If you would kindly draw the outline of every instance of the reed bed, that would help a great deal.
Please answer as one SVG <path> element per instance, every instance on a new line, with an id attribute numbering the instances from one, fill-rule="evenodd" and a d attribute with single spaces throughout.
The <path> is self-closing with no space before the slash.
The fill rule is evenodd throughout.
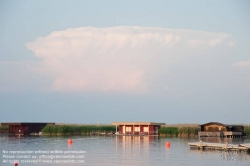
<path id="1" fill-rule="evenodd" d="M 89 135 L 92 131 L 109 132 L 115 132 L 115 126 L 110 126 L 104 125 L 106 126 L 92 125 L 47 125 L 42 129 L 42 133 L 48 135 Z"/>
<path id="2" fill-rule="evenodd" d="M 99 125 L 87 124 L 82 125 L 82 124 L 58 124 L 56 125 L 47 125 L 47 126 L 43 128 L 42 132 L 46 135 L 88 135 L 92 132 L 99 132 L 97 131 L 103 132 L 107 132 L 111 133 L 112 132 L 114 133 L 116 129 L 115 126 L 108 125 L 104 124 Z M 200 131 L 200 126 L 197 124 L 169 124 L 162 126 L 159 130 L 159 134 L 162 136 L 184 137 L 193 137 L 197 136 L 199 131 Z M 244 125 L 244 131 L 247 136 L 250 136 L 250 125 Z M 8 126 L 0 126 L 0 129 L 4 130 L 8 130 Z"/>
<path id="3" fill-rule="evenodd" d="M 194 137 L 198 135 L 198 131 L 200 131 L 200 127 L 197 125 L 189 125 L 191 126 L 185 125 L 174 125 L 176 126 L 172 125 L 174 126 L 166 126 L 162 127 L 159 131 L 159 134 L 163 136 L 173 136 L 177 137 L 175 136 L 182 137 Z"/>
<path id="4" fill-rule="evenodd" d="M 246 126 L 244 126 L 244 133 L 247 135 L 245 136 L 250 136 L 250 125 Z"/>
<path id="5" fill-rule="evenodd" d="M 159 133 L 160 135 L 171 136 L 178 136 L 178 127 L 161 127 L 163 128 L 159 129 Z"/>
<path id="6" fill-rule="evenodd" d="M 10 128 L 8 126 L 4 126 L 0 125 L 0 130 L 8 130 Z"/>

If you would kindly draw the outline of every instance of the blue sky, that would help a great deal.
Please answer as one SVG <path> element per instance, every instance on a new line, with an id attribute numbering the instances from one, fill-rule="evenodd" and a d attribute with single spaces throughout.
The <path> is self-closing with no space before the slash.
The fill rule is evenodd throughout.
<path id="1" fill-rule="evenodd" d="M 94 1 L 56 1 L 10 1 L 0 1 L 0 4 L 0 121 L 33 121 L 67 123 L 110 123 L 114 121 L 152 121 L 170 123 L 203 123 L 214 121 L 225 123 L 249 123 L 250 111 L 250 30 L 250 1 Z"/>

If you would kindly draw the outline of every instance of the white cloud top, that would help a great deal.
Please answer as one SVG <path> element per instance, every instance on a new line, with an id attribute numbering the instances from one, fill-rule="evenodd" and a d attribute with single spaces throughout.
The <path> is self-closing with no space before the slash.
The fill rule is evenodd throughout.
<path id="1" fill-rule="evenodd" d="M 209 51 L 221 45 L 229 47 L 234 45 L 234 41 L 231 35 L 219 33 L 211 33 L 199 31 L 146 27 L 113 27 L 105 28 L 84 27 L 60 31 L 56 31 L 45 37 L 39 37 L 34 41 L 26 44 L 27 48 L 35 53 L 35 55 L 41 59 L 40 63 L 35 70 L 40 73 L 50 78 L 53 82 L 50 89 L 54 91 L 105 91 L 115 91 L 129 93 L 145 93 L 150 91 L 150 84 L 155 81 L 156 83 L 158 77 L 163 77 L 162 73 L 166 73 L 170 67 L 178 63 L 181 58 L 190 55 L 194 55 Z M 172 89 L 167 85 L 161 85 L 167 90 Z"/>
<path id="2" fill-rule="evenodd" d="M 232 65 L 234 66 L 243 67 L 250 67 L 250 61 L 238 61 L 240 62 L 236 62 Z"/>

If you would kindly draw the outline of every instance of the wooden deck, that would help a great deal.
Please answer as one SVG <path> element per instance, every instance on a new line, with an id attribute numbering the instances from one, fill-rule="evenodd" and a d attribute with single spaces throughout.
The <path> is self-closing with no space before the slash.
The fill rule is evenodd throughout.
<path id="1" fill-rule="evenodd" d="M 158 135 L 150 135 L 146 134 L 148 135 L 142 134 L 116 134 L 114 135 L 121 136 L 160 136 Z"/>
<path id="2" fill-rule="evenodd" d="M 220 137 L 235 138 L 242 137 L 242 135 L 243 137 L 242 132 L 225 131 L 199 131 L 198 133 L 198 137 Z"/>
<path id="3" fill-rule="evenodd" d="M 240 146 L 246 147 L 250 149 L 250 143 L 246 144 L 240 144 Z"/>
<path id="4" fill-rule="evenodd" d="M 215 143 L 201 142 L 203 141 L 199 142 L 189 143 L 187 144 L 191 147 L 190 148 L 202 149 L 203 150 L 207 149 L 222 150 L 232 150 L 243 151 L 247 151 L 249 154 L 250 150 L 250 143 L 246 144 L 238 144 L 240 145 L 231 144 L 225 143 L 227 144 Z"/>
<path id="5" fill-rule="evenodd" d="M 90 133 L 90 135 L 114 135 L 114 131 L 110 131 L 100 130 L 92 130 Z"/>

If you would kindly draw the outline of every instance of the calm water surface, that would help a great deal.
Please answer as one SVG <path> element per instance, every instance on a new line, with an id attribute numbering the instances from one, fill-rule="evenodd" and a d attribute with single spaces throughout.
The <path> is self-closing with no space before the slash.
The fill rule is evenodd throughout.
<path id="1" fill-rule="evenodd" d="M 13 165 L 13 163 L 9 163 L 15 159 L 6 159 L 6 156 L 12 156 L 6 151 L 29 151 L 34 152 L 39 150 L 44 152 L 57 151 L 65 152 L 66 151 L 76 151 L 80 152 L 81 158 L 79 159 L 82 163 L 43 163 L 19 163 L 19 166 L 28 166 L 32 165 L 39 166 L 56 166 L 54 165 L 73 166 L 83 165 L 92 166 L 111 166 L 109 165 L 121 166 L 140 165 L 145 166 L 150 165 L 159 166 L 163 165 L 178 166 L 182 165 L 189 166 L 212 166 L 216 165 L 221 166 L 233 166 L 237 165 L 244 166 L 250 166 L 250 155 L 243 153 L 229 153 L 218 151 L 210 151 L 190 150 L 188 143 L 191 142 L 196 142 L 200 140 L 196 139 L 160 137 L 142 136 L 110 136 L 106 137 L 102 136 L 79 136 L 71 137 L 73 141 L 73 145 L 68 145 L 67 140 L 68 142 L 69 137 L 47 137 L 43 136 L 37 137 L 14 137 L 0 136 L 0 144 L 1 156 L 0 165 Z M 230 138 L 225 139 L 217 138 L 210 138 L 202 141 L 222 143 L 228 142 L 237 144 L 242 143 L 250 143 L 250 138 L 241 139 L 243 138 L 234 139 Z M 28 156 L 28 158 L 20 158 L 23 160 L 36 160 L 31 158 L 25 152 L 22 156 Z M 171 147 L 166 149 L 165 144 L 168 140 L 171 144 Z M 56 159 L 45 159 L 49 154 L 44 153 L 45 158 L 41 159 L 51 161 Z M 35 154 L 36 157 L 44 154 Z M 68 155 L 74 155 L 76 154 L 69 153 Z M 7 161 L 8 163 L 3 163 Z"/>

